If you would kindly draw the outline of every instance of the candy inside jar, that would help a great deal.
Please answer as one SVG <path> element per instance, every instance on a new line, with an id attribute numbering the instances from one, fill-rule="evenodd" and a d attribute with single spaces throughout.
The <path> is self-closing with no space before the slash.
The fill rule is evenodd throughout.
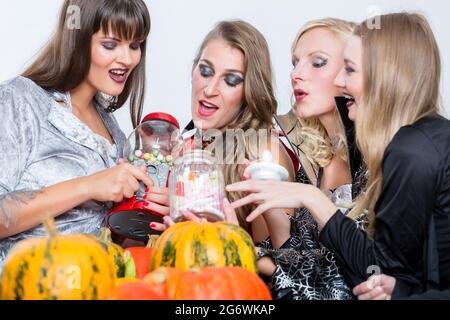
<path id="1" fill-rule="evenodd" d="M 224 220 L 223 206 L 224 192 L 224 181 L 223 174 L 219 166 L 215 164 L 214 160 L 210 153 L 202 150 L 194 150 L 188 152 L 183 156 L 175 160 L 175 165 L 170 178 L 171 206 L 171 216 L 175 221 L 179 221 L 183 219 L 183 213 L 190 212 L 209 221 L 219 221 Z"/>
<path id="2" fill-rule="evenodd" d="M 172 169 L 173 165 L 173 158 L 171 154 L 165 155 L 158 150 L 154 150 L 150 152 L 146 152 L 141 149 L 137 149 L 133 154 L 128 157 L 128 162 L 138 167 L 147 167 L 147 173 L 152 177 L 156 172 L 156 168 L 160 168 L 167 167 L 167 173 Z"/>
<path id="3" fill-rule="evenodd" d="M 147 116 L 142 123 L 134 132 L 130 137 L 127 142 L 124 149 L 124 153 L 128 162 L 138 167 L 146 167 L 148 175 L 154 180 L 155 186 L 164 187 L 167 185 L 167 179 L 170 171 L 173 165 L 173 160 L 172 151 L 180 141 L 178 123 L 174 120 L 163 118 L 169 115 L 158 113 Z"/>

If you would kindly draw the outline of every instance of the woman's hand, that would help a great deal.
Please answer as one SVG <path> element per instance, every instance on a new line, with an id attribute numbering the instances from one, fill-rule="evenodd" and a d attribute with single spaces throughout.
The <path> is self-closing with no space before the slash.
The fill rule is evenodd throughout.
<path id="1" fill-rule="evenodd" d="M 150 210 L 158 213 L 164 216 L 168 216 L 170 213 L 170 205 L 169 190 L 168 188 L 154 187 L 150 187 L 145 199 L 150 203 L 145 207 Z"/>
<path id="2" fill-rule="evenodd" d="M 139 189 L 141 180 L 148 188 L 152 188 L 154 184 L 151 178 L 146 174 L 146 168 L 138 168 L 130 164 L 126 163 L 122 160 L 117 166 L 100 172 L 96 174 L 86 177 L 81 180 L 88 195 L 89 199 L 104 202 L 112 201 L 118 203 L 122 201 L 126 198 L 132 198 Z"/>
<path id="3" fill-rule="evenodd" d="M 246 221 L 251 222 L 260 215 L 271 209 L 278 208 L 282 209 L 293 208 L 300 208 L 305 207 L 310 211 L 321 229 L 337 210 L 336 206 L 328 198 L 323 192 L 311 185 L 289 182 L 251 180 L 247 180 L 230 185 L 226 188 L 228 192 L 246 192 L 251 194 L 241 199 L 236 201 L 232 204 L 234 209 L 250 204 L 254 204 L 258 207 L 247 217 Z"/>
<path id="4" fill-rule="evenodd" d="M 236 213 L 232 207 L 227 199 L 225 199 L 223 204 L 225 216 L 225 221 L 237 225 L 239 225 Z M 157 223 L 155 222 L 150 225 L 151 228 L 157 231 L 163 232 L 175 224 L 174 220 L 170 216 L 166 216 L 163 218 L 164 224 Z M 206 219 L 202 219 L 190 212 L 183 213 L 185 220 L 197 222 L 206 221 Z"/>
<path id="5" fill-rule="evenodd" d="M 303 206 L 301 193 L 309 192 L 308 189 L 310 186 L 297 183 L 272 181 L 247 180 L 230 185 L 226 187 L 228 192 L 244 192 L 249 193 L 249 195 L 231 204 L 234 209 L 250 204 L 255 204 L 259 206 L 247 217 L 247 221 L 251 222 L 260 215 L 271 209 L 278 208 L 295 208 Z"/>
<path id="6" fill-rule="evenodd" d="M 259 232 L 254 232 L 253 236 L 255 241 L 258 242 L 265 240 L 269 235 L 270 237 L 274 248 L 278 248 L 288 240 L 290 236 L 290 232 L 291 226 L 288 214 L 292 215 L 294 211 L 290 209 L 285 208 L 281 209 L 276 208 L 265 211 L 263 215 L 264 220 L 268 234 L 263 233 Z M 245 159 L 244 163 L 239 166 L 239 172 L 241 181 L 251 180 L 250 176 L 246 175 L 245 171 L 252 163 L 247 159 Z"/>
<path id="7" fill-rule="evenodd" d="M 360 284 L 353 289 L 353 294 L 358 297 L 358 300 L 390 300 L 395 286 L 396 281 L 393 277 L 382 274 L 380 275 L 375 275 L 370 277 L 367 281 Z"/>
<path id="8" fill-rule="evenodd" d="M 233 208 L 228 199 L 225 198 L 224 201 L 223 205 L 224 209 L 225 221 L 235 225 L 239 227 L 239 223 L 235 209 Z"/>

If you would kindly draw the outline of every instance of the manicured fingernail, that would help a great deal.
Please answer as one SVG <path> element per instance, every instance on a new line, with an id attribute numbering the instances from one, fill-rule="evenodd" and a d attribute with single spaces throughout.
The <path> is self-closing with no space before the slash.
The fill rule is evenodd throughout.
<path id="1" fill-rule="evenodd" d="M 152 228 L 156 228 L 156 224 L 155 223 L 151 223 L 150 226 Z"/>

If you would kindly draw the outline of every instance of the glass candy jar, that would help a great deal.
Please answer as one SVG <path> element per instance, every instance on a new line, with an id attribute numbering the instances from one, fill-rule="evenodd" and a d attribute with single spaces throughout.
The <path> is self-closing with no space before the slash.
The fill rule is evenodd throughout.
<path id="1" fill-rule="evenodd" d="M 133 132 L 128 139 L 124 146 L 124 157 L 131 164 L 138 167 L 145 167 L 148 175 L 153 181 L 155 187 L 167 187 L 171 168 L 173 164 L 172 151 L 177 147 L 180 142 L 179 122 L 169 114 L 159 112 L 150 114 L 144 118 L 141 124 Z M 149 235 L 159 233 L 150 228 L 150 224 L 154 222 L 163 223 L 163 216 L 161 213 L 152 211 L 149 207 L 149 200 L 147 200 L 147 196 L 150 191 L 148 187 L 141 181 L 139 188 L 133 197 L 124 200 L 113 208 L 108 214 L 106 220 L 107 226 L 112 232 L 112 236 L 116 243 L 124 244 L 127 239 L 129 239 L 146 243 Z"/>
<path id="2" fill-rule="evenodd" d="M 153 113 L 144 118 L 141 125 L 137 128 L 128 139 L 124 147 L 124 157 L 132 164 L 138 167 L 147 167 L 147 173 L 153 180 L 156 187 L 166 187 L 170 169 L 173 163 L 172 152 L 175 147 L 180 143 L 180 138 L 179 125 L 176 119 L 169 115 L 164 113 Z"/>
<path id="3" fill-rule="evenodd" d="M 169 183 L 170 193 L 170 208 L 171 216 L 174 221 L 178 221 L 183 220 L 183 213 L 188 212 L 195 214 L 200 218 L 204 218 L 211 222 L 224 220 L 223 203 L 225 191 L 225 186 L 224 179 L 221 167 L 216 164 L 215 160 L 209 152 L 202 150 L 191 150 L 175 160 Z"/>

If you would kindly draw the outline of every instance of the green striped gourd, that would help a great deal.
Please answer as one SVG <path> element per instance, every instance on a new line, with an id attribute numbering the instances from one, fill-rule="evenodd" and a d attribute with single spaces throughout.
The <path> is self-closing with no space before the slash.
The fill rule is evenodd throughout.
<path id="1" fill-rule="evenodd" d="M 232 266 L 236 266 L 244 268 L 252 272 L 256 272 L 256 258 L 253 240 L 247 232 L 238 226 L 225 222 L 208 223 L 208 222 L 190 222 L 178 223 L 164 232 L 157 241 L 153 249 L 151 264 L 151 270 L 155 270 L 161 267 L 172 267 L 187 271 L 191 269 L 212 266 L 217 267 Z"/>
<path id="2" fill-rule="evenodd" d="M 0 300 L 94 300 L 106 298 L 115 285 L 115 269 L 113 263 L 99 243 L 91 236 L 78 234 L 70 235 L 58 235 L 53 220 L 46 222 L 48 236 L 41 238 L 32 238 L 19 242 L 11 251 L 6 259 L 0 279 Z"/>

